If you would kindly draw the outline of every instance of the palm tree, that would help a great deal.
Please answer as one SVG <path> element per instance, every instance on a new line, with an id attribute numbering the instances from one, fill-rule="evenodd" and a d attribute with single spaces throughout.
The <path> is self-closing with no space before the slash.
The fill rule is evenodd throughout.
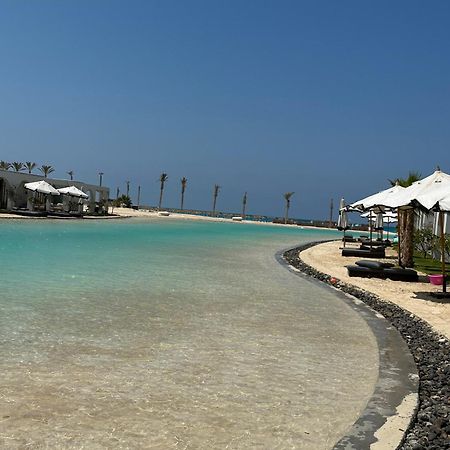
<path id="1" fill-rule="evenodd" d="M 36 167 L 36 163 L 34 162 L 26 162 L 25 165 L 26 169 L 27 169 L 29 174 L 31 174 L 35 167 Z"/>
<path id="2" fill-rule="evenodd" d="M 102 186 L 102 182 L 104 173 L 102 172 L 100 172 L 98 173 L 99 177 L 99 186 Z"/>
<path id="3" fill-rule="evenodd" d="M 9 170 L 11 168 L 11 164 L 7 162 L 3 161 L 0 161 L 0 169 L 5 170 Z"/>
<path id="4" fill-rule="evenodd" d="M 183 210 L 184 204 L 184 195 L 187 183 L 187 178 L 185 177 L 184 176 L 181 180 L 181 204 L 180 209 Z"/>
<path id="5" fill-rule="evenodd" d="M 66 173 L 70 176 L 70 180 L 73 181 L 74 171 L 71 170 Z"/>
<path id="6" fill-rule="evenodd" d="M 413 240 L 414 232 L 414 209 L 400 210 L 399 208 L 398 213 L 398 220 L 399 248 L 399 264 L 403 267 L 413 267 L 414 263 L 413 257 L 414 255 L 414 244 Z M 389 180 L 390 184 L 394 186 L 397 184 L 404 187 L 410 186 L 415 182 L 422 178 L 420 173 L 416 171 L 410 171 L 407 178 L 398 178 L 395 180 Z"/>
<path id="7" fill-rule="evenodd" d="M 283 195 L 286 201 L 285 219 L 285 224 L 287 224 L 288 220 L 288 215 L 290 204 L 290 199 L 294 193 L 295 192 L 288 192 L 284 194 Z"/>
<path id="8" fill-rule="evenodd" d="M 168 179 L 168 174 L 163 172 L 163 174 L 162 172 L 159 179 L 160 183 L 160 193 L 159 204 L 158 209 L 161 209 L 162 202 L 163 196 L 164 187 L 165 183 Z"/>
<path id="9" fill-rule="evenodd" d="M 247 200 L 247 192 L 245 192 L 245 193 L 242 200 L 242 206 L 243 204 L 242 211 L 242 218 L 245 220 L 246 213 L 245 215 Z"/>
<path id="10" fill-rule="evenodd" d="M 220 186 L 216 184 L 214 185 L 213 196 L 213 208 L 212 215 L 215 216 L 216 203 L 218 194 L 220 189 Z"/>
<path id="11" fill-rule="evenodd" d="M 55 171 L 55 169 L 50 165 L 42 165 L 39 169 L 43 174 L 45 178 L 47 178 L 49 174 Z"/>
<path id="12" fill-rule="evenodd" d="M 12 166 L 15 172 L 19 172 L 23 170 L 24 168 L 24 164 L 21 162 L 14 162 L 13 161 Z"/>

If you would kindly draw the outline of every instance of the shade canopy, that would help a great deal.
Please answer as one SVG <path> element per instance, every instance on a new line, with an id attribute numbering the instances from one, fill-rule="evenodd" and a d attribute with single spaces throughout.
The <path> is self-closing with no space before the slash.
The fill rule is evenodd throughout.
<path id="1" fill-rule="evenodd" d="M 397 196 L 401 192 L 406 189 L 398 184 L 389 188 L 355 202 L 350 205 L 350 208 L 355 209 L 362 211 L 366 211 L 371 209 L 376 210 L 384 211 L 386 203 L 388 203 L 390 199 Z"/>
<path id="2" fill-rule="evenodd" d="M 398 218 L 397 217 L 397 213 L 396 213 L 392 211 L 386 211 L 386 212 L 382 214 L 383 222 L 388 223 L 392 223 L 397 222 Z M 360 217 L 367 218 L 370 216 L 370 212 L 366 212 L 360 215 L 362 216 Z M 376 216 L 373 216 L 372 219 L 373 221 L 373 218 Z"/>
<path id="3" fill-rule="evenodd" d="M 397 193 L 395 195 L 385 199 L 383 205 L 389 208 L 410 208 L 415 206 L 415 202 L 419 203 L 426 209 L 430 209 L 444 196 L 446 192 L 450 193 L 450 176 L 440 170 L 436 170 L 434 173 L 427 177 L 414 183 L 410 186 Z"/>
<path id="4" fill-rule="evenodd" d="M 85 198 L 86 200 L 89 196 L 81 190 L 79 189 L 75 186 L 71 186 L 67 187 L 58 189 L 58 192 L 62 194 L 80 198 Z"/>
<path id="5" fill-rule="evenodd" d="M 43 180 L 37 182 L 25 183 L 24 186 L 25 188 L 31 191 L 49 195 L 60 195 L 60 191 L 59 193 L 55 188 L 45 181 Z"/>
<path id="6" fill-rule="evenodd" d="M 419 204 L 424 208 L 428 210 L 432 210 L 433 209 L 441 211 L 450 211 L 450 182 L 444 181 L 439 183 L 435 183 L 424 192 L 416 196 L 415 201 Z"/>

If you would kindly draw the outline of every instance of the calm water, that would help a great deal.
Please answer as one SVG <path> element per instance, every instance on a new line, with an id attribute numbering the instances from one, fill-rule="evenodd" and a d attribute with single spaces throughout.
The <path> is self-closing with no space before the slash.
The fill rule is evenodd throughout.
<path id="1" fill-rule="evenodd" d="M 378 353 L 374 336 L 360 317 L 331 292 L 290 273 L 273 258 L 277 250 L 311 240 L 331 237 L 327 232 L 254 225 L 156 219 L 148 222 L 134 221 L 5 221 L 0 224 L 2 294 L 0 302 L 0 447 L 15 448 L 287 449 L 291 448 L 330 449 L 357 418 L 372 393 L 378 370 Z"/>

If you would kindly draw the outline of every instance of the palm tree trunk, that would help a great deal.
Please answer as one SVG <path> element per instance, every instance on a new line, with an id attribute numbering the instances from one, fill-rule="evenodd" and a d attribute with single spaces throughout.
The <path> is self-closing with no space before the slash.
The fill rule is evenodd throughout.
<path id="1" fill-rule="evenodd" d="M 184 192 L 182 192 L 181 195 L 181 204 L 180 209 L 183 210 L 184 204 Z"/>
<path id="2" fill-rule="evenodd" d="M 399 245 L 401 250 L 401 265 L 404 267 L 413 267 L 414 263 L 413 256 L 414 247 L 413 245 L 414 223 L 414 212 L 411 208 L 410 210 L 403 211 L 401 240 Z"/>
<path id="3" fill-rule="evenodd" d="M 286 204 L 285 219 L 285 224 L 289 223 L 288 222 L 288 218 L 289 206 L 290 206 L 289 204 L 289 200 L 287 200 Z"/>
<path id="4" fill-rule="evenodd" d="M 158 209 L 161 209 L 162 202 L 163 196 L 163 192 L 164 188 L 165 187 L 161 186 L 160 193 L 159 204 Z"/>
<path id="5" fill-rule="evenodd" d="M 216 204 L 217 196 L 214 196 L 213 205 L 213 210 L 212 215 L 215 216 Z"/>

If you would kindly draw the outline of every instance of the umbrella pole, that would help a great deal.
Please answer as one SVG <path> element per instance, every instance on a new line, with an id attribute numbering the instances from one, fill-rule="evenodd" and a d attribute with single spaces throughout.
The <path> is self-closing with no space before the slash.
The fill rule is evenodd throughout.
<path id="1" fill-rule="evenodd" d="M 370 248 L 372 251 L 372 235 L 373 231 L 372 220 L 372 210 L 370 210 L 369 221 L 369 227 L 370 233 L 369 237 L 370 241 Z"/>
<path id="2" fill-rule="evenodd" d="M 441 210 L 439 213 L 440 241 L 441 245 L 441 262 L 442 266 L 443 284 L 443 291 L 445 294 L 446 290 L 446 273 L 445 252 L 445 245 L 444 224 L 444 218 L 443 213 Z"/>
<path id="3" fill-rule="evenodd" d="M 387 225 L 388 223 L 387 228 L 387 241 L 389 241 L 389 230 L 390 222 L 389 218 L 390 219 L 388 215 L 387 219 L 388 219 Z"/>

